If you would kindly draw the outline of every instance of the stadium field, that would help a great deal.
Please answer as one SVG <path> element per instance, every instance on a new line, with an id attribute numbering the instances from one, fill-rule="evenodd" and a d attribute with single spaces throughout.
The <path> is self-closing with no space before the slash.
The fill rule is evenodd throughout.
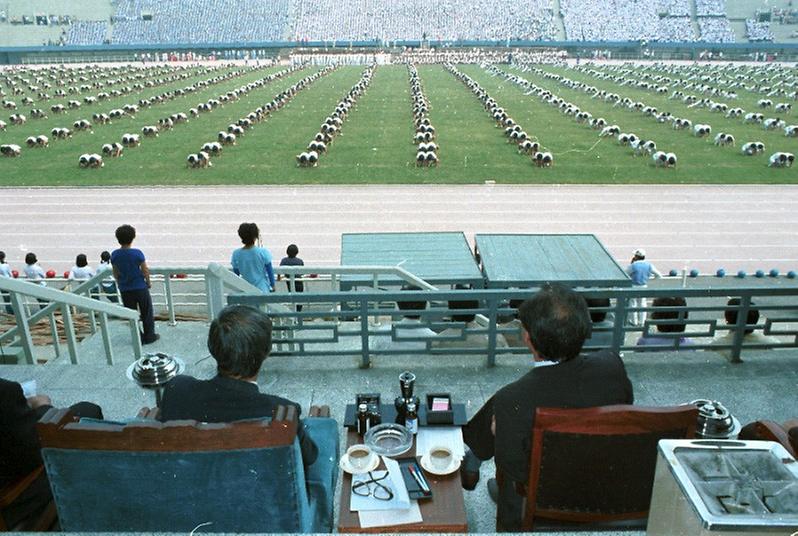
<path id="1" fill-rule="evenodd" d="M 72 122 L 170 90 L 210 77 L 195 67 L 190 78 L 40 119 L 30 119 L 23 125 L 10 125 L 0 133 L 0 144 L 17 144 L 23 147 L 18 158 L 0 158 L 0 186 L 101 186 L 124 185 L 317 184 L 480 183 L 487 180 L 515 184 L 602 183 L 783 184 L 796 182 L 796 168 L 768 168 L 768 156 L 777 151 L 796 152 L 798 138 L 786 138 L 782 129 L 766 132 L 761 125 L 752 125 L 638 88 L 614 84 L 581 69 L 543 65 L 527 72 L 505 65 L 497 68 L 520 77 L 641 138 L 654 140 L 659 149 L 676 153 L 679 163 L 672 169 L 654 168 L 650 156 L 633 156 L 633 151 L 570 117 L 508 80 L 476 65 L 462 65 L 457 68 L 481 85 L 555 159 L 552 168 L 537 168 L 510 143 L 474 94 L 458 79 L 439 65 L 417 67 L 431 107 L 429 116 L 436 130 L 440 162 L 437 168 L 417 168 L 414 163 L 416 153 L 408 71 L 404 65 L 378 66 L 371 84 L 359 100 L 316 168 L 297 168 L 295 158 L 309 144 L 320 125 L 359 79 L 365 67 L 340 67 L 300 90 L 286 106 L 255 125 L 211 162 L 212 168 L 188 169 L 185 157 L 200 150 L 202 143 L 216 141 L 217 133 L 321 67 L 306 67 L 258 87 L 236 100 L 160 133 L 159 138 L 142 138 L 141 146 L 125 149 L 122 158 L 106 158 L 102 169 L 79 169 L 78 160 L 82 153 L 99 153 L 102 144 L 120 141 L 124 133 L 141 133 L 141 128 L 177 112 L 187 113 L 198 104 L 279 71 L 286 67 L 251 68 L 241 75 L 139 111 L 134 117 L 124 117 L 108 125 L 94 124 L 90 132 L 76 132 L 70 140 L 51 140 L 48 148 L 30 149 L 25 146 L 27 136 L 48 135 L 53 127 L 72 127 Z M 568 87 L 544 73 L 567 77 L 700 123 L 713 125 L 712 136 L 701 139 L 631 110 L 621 108 Z M 753 112 L 761 95 L 743 90 L 730 104 Z M 753 140 L 765 142 L 765 154 L 743 157 L 739 146 Z M 717 132 L 729 132 L 736 138 L 736 147 L 716 147 L 712 140 Z M 19 107 L 17 113 L 27 113 L 34 107 L 49 108 L 54 102 L 65 104 L 69 97 Z M 4 109 L 2 119 L 8 122 L 10 111 Z M 241 68 L 230 66 L 214 75 Z"/>

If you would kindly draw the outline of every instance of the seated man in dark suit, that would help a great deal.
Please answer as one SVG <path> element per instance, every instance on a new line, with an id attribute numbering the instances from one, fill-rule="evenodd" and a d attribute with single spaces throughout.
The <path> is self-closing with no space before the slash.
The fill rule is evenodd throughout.
<path id="1" fill-rule="evenodd" d="M 536 407 L 579 408 L 618 404 L 630 404 L 634 401 L 632 387 L 620 357 L 608 350 L 601 350 L 580 355 L 583 343 L 591 335 L 591 321 L 585 300 L 577 293 L 561 285 L 547 285 L 520 306 L 519 315 L 522 325 L 522 339 L 533 355 L 535 367 L 518 380 L 502 388 L 476 413 L 463 430 L 465 443 L 470 447 L 464 465 L 463 482 L 466 489 L 473 489 L 478 478 L 479 461 L 494 457 L 497 468 L 505 475 L 504 483 L 498 491 L 497 510 L 498 525 L 506 531 L 520 527 L 522 511 L 522 498 L 517 492 L 528 479 L 531 439 Z"/>
<path id="2" fill-rule="evenodd" d="M 0 489 L 29 474 L 42 464 L 41 451 L 36 425 L 39 419 L 53 406 L 49 396 L 39 395 L 25 398 L 21 385 L 16 382 L 0 379 L 0 465 Z M 30 518 L 34 518 L 51 501 L 50 487 L 45 474 L 43 474 L 15 501 L 2 512 L 7 525 L 12 528 Z M 76 416 L 103 419 L 101 407 L 87 402 L 81 402 L 70 407 Z"/>
<path id="3" fill-rule="evenodd" d="M 217 363 L 217 375 L 209 380 L 199 380 L 189 376 L 178 376 L 168 383 L 164 391 L 159 421 L 190 419 L 202 422 L 230 422 L 238 420 L 272 417 L 277 405 L 293 405 L 301 412 L 299 404 L 280 397 L 259 392 L 257 378 L 262 365 L 271 350 L 272 338 L 272 322 L 265 313 L 247 306 L 230 306 L 225 308 L 211 324 L 207 343 L 209 351 Z M 312 465 L 318 454 L 317 447 L 304 433 L 301 422 L 297 433 L 305 466 Z"/>

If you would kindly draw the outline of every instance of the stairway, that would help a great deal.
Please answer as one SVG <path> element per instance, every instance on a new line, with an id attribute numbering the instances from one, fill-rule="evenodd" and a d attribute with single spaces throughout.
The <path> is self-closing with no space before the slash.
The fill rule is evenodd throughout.
<path id="1" fill-rule="evenodd" d="M 554 21 L 556 25 L 555 40 L 562 41 L 566 41 L 566 35 L 564 23 L 562 14 L 561 9 L 560 0 L 552 0 L 552 6 L 554 17 Z"/>

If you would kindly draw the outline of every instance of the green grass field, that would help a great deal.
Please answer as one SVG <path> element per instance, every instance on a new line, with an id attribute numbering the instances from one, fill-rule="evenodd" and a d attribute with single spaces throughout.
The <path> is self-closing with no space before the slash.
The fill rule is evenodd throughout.
<path id="1" fill-rule="evenodd" d="M 555 155 L 555 165 L 548 169 L 537 168 L 510 143 L 469 89 L 441 66 L 418 66 L 425 92 L 431 104 L 430 118 L 437 131 L 440 163 L 437 168 L 416 168 L 408 74 L 405 66 L 380 66 L 371 84 L 343 125 L 342 130 L 316 168 L 296 168 L 295 155 L 304 150 L 324 119 L 359 78 L 363 67 L 343 67 L 320 79 L 296 95 L 290 104 L 255 126 L 205 169 L 187 169 L 186 157 L 226 127 L 318 68 L 305 68 L 248 93 L 242 98 L 163 133 L 156 139 L 143 139 L 140 147 L 125 150 L 123 158 L 106 158 L 103 169 L 79 169 L 77 162 L 82 153 L 100 152 L 101 144 L 120 140 L 123 132 L 140 133 L 142 127 L 178 111 L 187 113 L 189 108 L 276 71 L 278 67 L 260 69 L 191 94 L 140 111 L 135 118 L 126 117 L 108 125 L 95 125 L 92 132 L 77 132 L 71 140 L 51 140 L 49 149 L 26 149 L 24 142 L 27 136 L 50 133 L 52 127 L 70 127 L 76 119 L 90 119 L 93 112 L 103 112 L 208 77 L 198 74 L 192 78 L 44 119 L 28 119 L 27 124 L 0 131 L 0 144 L 16 143 L 23 147 L 20 158 L 0 158 L 0 186 L 69 186 L 235 184 L 480 183 L 489 179 L 501 183 L 535 184 L 552 183 L 796 183 L 796 169 L 768 169 L 767 157 L 775 151 L 797 152 L 798 138 L 785 138 L 782 131 L 771 132 L 701 109 L 689 109 L 685 104 L 632 87 L 620 87 L 572 69 L 546 66 L 540 68 L 652 105 L 673 115 L 711 124 L 714 132 L 727 131 L 736 137 L 737 147 L 717 148 L 711 139 L 696 139 L 688 131 L 676 131 L 636 112 L 618 108 L 532 72 L 521 73 L 506 65 L 502 68 L 549 90 L 596 116 L 620 125 L 623 131 L 656 141 L 658 148 L 676 153 L 680 161 L 675 169 L 654 169 L 648 157 L 634 157 L 631 150 L 612 139 L 599 140 L 598 133 L 532 96 L 525 96 L 521 88 L 472 64 L 458 68 L 481 84 L 516 121 Z M 757 139 L 767 144 L 765 155 L 750 158 L 740 155 L 740 144 Z M 742 91 L 738 99 L 728 103 L 753 112 L 759 95 Z M 34 107 L 46 108 L 62 99 L 21 107 L 19 111 L 26 114 Z"/>

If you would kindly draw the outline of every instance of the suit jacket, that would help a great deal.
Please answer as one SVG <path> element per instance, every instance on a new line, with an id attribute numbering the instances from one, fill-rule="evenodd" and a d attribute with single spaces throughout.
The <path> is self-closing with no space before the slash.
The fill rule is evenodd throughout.
<path id="1" fill-rule="evenodd" d="M 188 376 L 181 375 L 174 378 L 168 383 L 164 391 L 161 407 L 160 421 L 188 419 L 204 422 L 218 423 L 267 417 L 271 418 L 278 405 L 294 405 L 301 415 L 301 407 L 296 403 L 281 397 L 260 393 L 257 385 L 247 381 L 239 380 L 218 375 L 210 380 L 201 380 Z M 311 465 L 316 459 L 318 452 L 316 445 L 304 433 L 303 427 L 300 422 L 297 431 L 305 467 Z"/>
<path id="2" fill-rule="evenodd" d="M 22 476 L 26 475 L 42 464 L 39 439 L 37 434 L 36 425 L 39 419 L 51 406 L 41 406 L 34 410 L 29 407 L 19 383 L 0 379 L 0 447 L 0 487 L 4 486 Z"/>
<path id="3" fill-rule="evenodd" d="M 465 441 L 477 457 L 484 460 L 494 457 L 496 465 L 512 480 L 526 483 L 528 476 L 532 432 L 536 407 L 577 408 L 633 403 L 633 390 L 620 357 L 607 349 L 580 355 L 571 360 L 550 366 L 536 367 L 516 381 L 500 389 L 474 416 L 463 430 Z M 495 415 L 496 433 L 495 438 L 490 430 L 491 420 Z"/>

